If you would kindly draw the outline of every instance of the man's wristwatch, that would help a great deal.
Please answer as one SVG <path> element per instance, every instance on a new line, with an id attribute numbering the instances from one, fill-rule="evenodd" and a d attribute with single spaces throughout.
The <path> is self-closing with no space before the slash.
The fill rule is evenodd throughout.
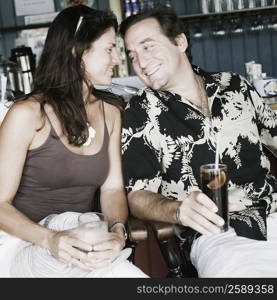
<path id="1" fill-rule="evenodd" d="M 126 241 L 128 237 L 127 232 L 125 226 L 126 225 L 122 222 L 120 221 L 116 221 L 118 222 L 115 222 L 110 226 L 109 231 L 112 232 L 113 232 L 115 227 L 118 225 L 120 225 L 123 229 L 123 236 L 125 241 Z"/>

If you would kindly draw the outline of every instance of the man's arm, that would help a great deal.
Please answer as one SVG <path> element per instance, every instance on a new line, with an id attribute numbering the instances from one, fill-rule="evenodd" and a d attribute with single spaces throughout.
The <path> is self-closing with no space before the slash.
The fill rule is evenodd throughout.
<path id="1" fill-rule="evenodd" d="M 137 191 L 133 191 L 128 194 L 128 200 L 130 209 L 132 214 L 140 219 L 166 222 L 174 224 L 178 223 L 179 224 L 190 227 L 195 230 L 203 234 L 219 233 L 220 231 L 218 226 L 222 226 L 224 224 L 224 220 L 216 214 L 217 208 L 213 201 L 204 194 L 198 191 L 192 192 L 182 201 L 178 201 L 166 198 L 160 194 L 145 190 L 139 190 Z"/>
<path id="2" fill-rule="evenodd" d="M 217 206 L 207 196 L 199 192 L 193 192 L 184 199 L 173 200 L 158 193 L 160 187 L 162 183 L 162 166 L 160 144 L 161 139 L 155 125 L 155 121 L 149 119 L 146 108 L 149 103 L 142 103 L 146 95 L 140 95 L 129 101 L 129 105 L 125 111 L 123 118 L 122 141 L 123 162 L 125 182 L 128 193 L 128 200 L 130 209 L 132 214 L 140 219 L 166 222 L 174 224 L 177 223 L 193 228 L 203 234 L 218 233 L 219 229 L 216 225 L 220 226 L 223 225 L 223 219 L 216 215 Z"/>

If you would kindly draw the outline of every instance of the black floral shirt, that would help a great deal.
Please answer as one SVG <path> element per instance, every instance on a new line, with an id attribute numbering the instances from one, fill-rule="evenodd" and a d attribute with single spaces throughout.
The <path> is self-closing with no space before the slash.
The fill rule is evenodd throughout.
<path id="1" fill-rule="evenodd" d="M 208 101 L 211 117 L 205 117 L 195 105 L 178 95 L 170 92 L 158 91 L 147 88 L 140 90 L 138 94 L 131 99 L 127 106 L 123 117 L 122 146 L 124 174 L 127 192 L 138 190 L 148 190 L 160 193 L 169 198 L 181 201 L 192 191 L 199 190 L 200 182 L 199 170 L 201 164 L 215 162 L 216 140 L 217 134 L 220 133 L 219 146 L 220 162 L 228 165 L 229 181 L 229 201 L 236 203 L 239 210 L 230 214 L 230 224 L 235 230 L 238 235 L 259 240 L 266 240 L 266 215 L 277 210 L 277 182 L 275 177 L 269 173 L 270 163 L 263 151 L 262 143 L 277 156 L 277 114 L 266 105 L 252 86 L 240 75 L 226 72 L 220 73 L 209 73 L 193 66 L 194 71 L 203 77 L 208 97 Z"/>

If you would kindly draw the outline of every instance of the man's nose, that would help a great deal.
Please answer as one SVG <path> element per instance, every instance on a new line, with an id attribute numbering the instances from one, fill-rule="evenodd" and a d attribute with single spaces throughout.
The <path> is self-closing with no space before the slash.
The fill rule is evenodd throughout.
<path id="1" fill-rule="evenodd" d="M 137 56 L 138 63 L 141 69 L 144 70 L 146 68 L 149 61 L 150 57 L 148 54 L 144 53 L 138 53 Z"/>

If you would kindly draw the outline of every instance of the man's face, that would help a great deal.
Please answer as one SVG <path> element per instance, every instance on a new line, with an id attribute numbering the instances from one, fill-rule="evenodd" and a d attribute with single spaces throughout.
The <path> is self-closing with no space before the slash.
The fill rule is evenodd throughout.
<path id="1" fill-rule="evenodd" d="M 158 22 L 153 18 L 148 18 L 135 24 L 128 29 L 125 35 L 125 40 L 126 50 L 131 61 L 135 72 L 144 83 L 154 89 L 169 90 L 174 89 L 174 86 L 178 85 L 179 75 L 178 75 L 183 65 L 185 52 L 187 45 L 186 37 L 182 34 L 176 38 L 177 46 L 166 36 L 163 33 Z"/>

